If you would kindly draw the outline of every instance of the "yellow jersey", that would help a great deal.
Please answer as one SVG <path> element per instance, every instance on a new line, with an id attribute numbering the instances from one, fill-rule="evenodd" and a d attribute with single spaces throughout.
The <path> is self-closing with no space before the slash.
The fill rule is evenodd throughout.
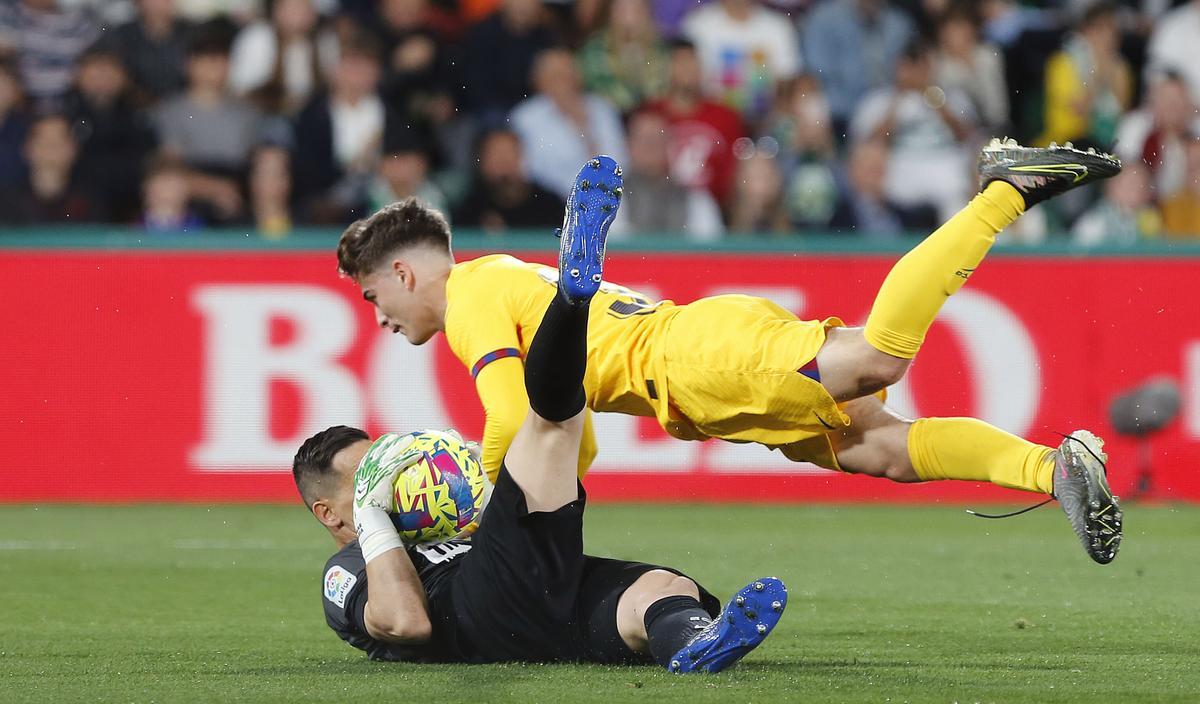
<path id="1" fill-rule="evenodd" d="M 522 364 L 550 300 L 557 292 L 558 269 L 539 264 L 528 263 L 507 255 L 492 255 L 454 265 L 446 286 L 445 336 L 453 353 L 470 370 L 487 417 L 482 445 L 484 464 L 490 476 L 495 477 L 508 446 L 529 411 Z M 595 411 L 659 417 L 662 423 L 670 415 L 663 388 L 655 380 L 663 378 L 662 355 L 656 353 L 671 319 L 679 309 L 670 301 L 653 301 L 632 290 L 605 282 L 591 304 L 588 332 L 588 364 L 585 380 L 589 408 Z M 589 416 L 580 453 L 579 472 L 582 477 L 597 452 Z"/>

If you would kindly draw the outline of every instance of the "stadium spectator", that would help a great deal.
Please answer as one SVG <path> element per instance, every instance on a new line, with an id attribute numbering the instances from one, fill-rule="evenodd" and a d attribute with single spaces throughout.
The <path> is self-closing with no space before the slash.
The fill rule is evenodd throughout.
<path id="1" fill-rule="evenodd" d="M 78 172 L 80 185 L 105 203 L 110 216 L 115 222 L 132 222 L 139 210 L 143 163 L 156 147 L 156 135 L 147 115 L 140 108 L 139 101 L 120 56 L 114 49 L 97 46 L 85 53 L 79 64 L 75 89 L 65 97 L 65 114 L 69 117 L 79 144 Z"/>
<path id="2" fill-rule="evenodd" d="M 860 100 L 870 91 L 884 88 L 891 83 L 900 54 L 916 33 L 911 20 L 901 12 L 889 6 L 885 0 L 831 0 L 814 8 L 806 26 L 804 36 L 804 49 L 809 68 L 822 82 L 835 124 L 835 134 L 842 134 Z"/>
<path id="3" fill-rule="evenodd" d="M 526 179 L 520 138 L 516 133 L 506 129 L 494 129 L 484 134 L 479 141 L 477 173 L 468 193 L 454 215 L 455 224 L 465 227 L 478 227 L 493 233 L 515 228 L 545 228 L 557 226 L 562 222 L 564 202 L 559 196 Z"/>
<path id="4" fill-rule="evenodd" d="M 251 149 L 258 140 L 262 124 L 260 114 L 248 104 L 234 97 L 228 90 L 229 38 L 224 30 L 216 25 L 208 25 L 196 32 L 190 42 L 187 62 L 188 86 L 185 92 L 162 102 L 153 115 L 162 154 L 182 161 L 191 170 L 189 192 L 192 199 L 205 206 L 205 220 L 215 222 L 232 222 L 241 217 L 244 203 L 241 186 Z"/>
<path id="5" fill-rule="evenodd" d="M 897 64 L 895 86 L 872 91 L 858 106 L 849 131 L 854 142 L 874 139 L 887 140 L 891 153 L 888 168 L 886 194 L 891 201 L 905 208 L 933 205 L 945 221 L 959 210 L 967 197 L 972 154 L 966 141 L 973 131 L 973 114 L 969 99 L 955 91 L 945 91 L 932 83 L 933 59 L 929 46 L 917 39 L 905 51 Z"/>
<path id="6" fill-rule="evenodd" d="M 530 95 L 530 83 L 535 57 L 555 43 L 555 36 L 545 21 L 543 8 L 540 0 L 503 0 L 499 11 L 469 30 L 464 42 L 463 63 L 463 104 L 485 127 L 499 124 L 513 107 Z"/>
<path id="7" fill-rule="evenodd" d="M 723 228 L 720 209 L 708 191 L 673 181 L 670 176 L 668 125 L 662 116 L 653 112 L 639 112 L 631 116 L 629 123 L 629 139 L 630 159 L 624 174 L 624 196 L 611 232 L 614 239 L 628 239 L 642 235 L 678 235 L 695 242 L 710 242 L 720 238 Z"/>
<path id="8" fill-rule="evenodd" d="M 271 8 L 270 20 L 259 20 L 241 29 L 233 43 L 230 61 L 230 86 L 236 94 L 249 98 L 266 113 L 292 114 L 299 110 L 320 87 L 326 74 L 332 69 L 338 50 L 336 36 L 320 27 L 313 0 L 275 0 Z"/>
<path id="9" fill-rule="evenodd" d="M 29 122 L 24 105 L 24 96 L 19 76 L 14 65 L 8 62 L 0 62 L 0 192 L 8 192 L 24 181 L 26 173 L 23 151 Z"/>
<path id="10" fill-rule="evenodd" d="M 61 115 L 51 114 L 35 119 L 29 127 L 24 148 L 28 171 L 27 181 L 0 196 L 0 222 L 27 225 L 95 222 L 104 219 L 100 204 L 79 186 L 75 173 L 75 167 L 78 151 L 69 121 Z"/>
<path id="11" fill-rule="evenodd" d="M 778 157 L 784 181 L 783 190 L 784 204 L 792 226 L 803 229 L 823 228 L 828 226 L 838 201 L 837 156 L 829 106 L 817 77 L 810 75 L 782 83 L 768 127 L 768 135 L 778 146 Z"/>
<path id="12" fill-rule="evenodd" d="M 1164 233 L 1170 237 L 1180 239 L 1200 240 L 1200 136 L 1194 135 L 1185 147 L 1186 161 L 1186 173 L 1183 187 L 1173 195 L 1163 200 L 1161 206 Z"/>
<path id="13" fill-rule="evenodd" d="M 189 24 L 175 15 L 175 0 L 137 0 L 138 15 L 136 19 L 113 30 L 114 44 L 120 51 L 132 81 L 138 88 L 157 100 L 177 93 L 186 87 L 186 61 L 188 36 L 191 29 Z"/>
<path id="14" fill-rule="evenodd" d="M 848 160 L 847 171 L 847 187 L 830 222 L 831 229 L 856 233 L 868 239 L 890 239 L 909 231 L 927 231 L 937 225 L 937 212 L 931 207 L 905 207 L 888 199 L 885 188 L 889 159 L 887 142 L 881 139 L 869 139 L 852 146 Z"/>
<path id="15" fill-rule="evenodd" d="M 669 129 L 672 179 L 687 186 L 706 188 L 720 204 L 726 204 L 731 194 L 736 166 L 732 148 L 734 142 L 745 135 L 741 117 L 725 105 L 706 98 L 703 93 L 701 68 L 694 46 L 686 40 L 675 40 L 671 46 L 668 77 L 668 89 L 665 97 L 647 104 L 643 109 L 658 113 L 668 121 Z"/>
<path id="16" fill-rule="evenodd" d="M 600 5 L 600 18 L 602 29 L 583 45 L 578 57 L 584 82 L 588 91 L 606 98 L 623 113 L 627 113 L 643 101 L 661 96 L 666 91 L 668 64 L 667 47 L 658 36 L 651 18 L 648 0 L 607 0 Z"/>
<path id="17" fill-rule="evenodd" d="M 199 216 L 189 208 L 191 175 L 185 164 L 173 157 L 158 157 L 147 169 L 142 188 L 143 200 L 143 209 L 140 221 L 143 230 L 153 233 L 178 233 L 198 230 L 204 225 Z"/>
<path id="18" fill-rule="evenodd" d="M 448 124 L 456 119 L 455 96 L 459 82 L 454 58 L 439 28 L 438 17 L 427 0 L 384 0 L 380 5 L 380 32 L 382 36 L 385 68 L 381 94 L 390 108 L 431 134 L 438 133 L 440 142 L 453 148 L 454 142 L 460 136 Z"/>
<path id="19" fill-rule="evenodd" d="M 935 72 L 936 82 L 943 90 L 954 90 L 968 97 L 972 102 L 981 126 L 994 134 L 1000 134 L 1009 123 L 1009 105 L 1003 58 L 998 48 L 991 44 L 979 42 L 978 20 L 968 6 L 959 4 L 948 9 L 938 22 Z"/>
<path id="20" fill-rule="evenodd" d="M 736 179 L 729 219 L 729 232 L 737 234 L 784 234 L 790 231 L 787 215 L 782 202 L 782 175 L 776 160 L 769 150 L 758 150 L 749 139 L 743 138 L 742 143 L 751 143 L 739 153 Z"/>
<path id="21" fill-rule="evenodd" d="M 231 95 L 228 89 L 229 55 L 228 37 L 218 27 L 210 26 L 198 32 L 189 45 L 187 63 L 188 85 L 186 91 L 160 104 L 155 115 L 155 122 L 163 149 L 170 154 L 183 159 L 190 168 L 222 174 L 242 174 L 251 148 L 257 140 L 261 117 L 251 106 Z"/>
<path id="22" fill-rule="evenodd" d="M 580 77 L 572 55 L 564 49 L 550 49 L 539 55 L 534 66 L 534 81 L 537 93 L 514 108 L 511 115 L 511 125 L 521 138 L 531 180 L 566 199 L 580 164 L 596 154 L 608 154 L 621 163 L 625 162 L 627 153 L 623 128 L 619 114 L 613 106 L 599 96 L 585 94 L 582 90 Z"/>
<path id="23" fill-rule="evenodd" d="M 1120 174 L 1105 182 L 1103 191 L 1104 197 L 1078 219 L 1072 229 L 1075 243 L 1084 246 L 1111 245 L 1132 245 L 1142 238 L 1159 235 L 1162 230 L 1162 218 L 1153 203 L 1154 197 L 1150 172 L 1144 164 L 1133 162 L 1125 164 Z"/>
<path id="24" fill-rule="evenodd" d="M 298 117 L 295 131 L 296 143 L 302 146 L 295 155 L 294 171 L 297 194 L 309 207 L 306 217 L 318 222 L 339 222 L 348 217 L 348 212 L 365 201 L 367 186 L 374 177 L 382 146 L 387 117 L 385 105 L 378 92 L 381 75 L 379 45 L 367 35 L 362 35 L 353 42 L 343 45 L 328 91 L 314 97 Z"/>
<path id="25" fill-rule="evenodd" d="M 40 111 L 59 109 L 59 99 L 69 90 L 74 76 L 74 61 L 99 37 L 99 24 L 83 11 L 60 8 L 58 0 L 18 0 L 0 5 L 0 49 L 15 54 L 25 93 Z"/>
<path id="26" fill-rule="evenodd" d="M 1108 148 L 1112 145 L 1121 113 L 1128 107 L 1132 94 L 1132 73 L 1119 51 L 1120 39 L 1114 6 L 1105 0 L 1088 7 L 1080 21 L 1075 34 L 1068 39 L 1063 49 L 1055 54 L 1046 65 L 1044 131 L 1038 143 L 1073 141 L 1085 145 Z"/>
<path id="27" fill-rule="evenodd" d="M 264 144 L 257 147 L 252 154 L 249 178 L 249 208 L 257 233 L 269 239 L 282 239 L 293 229 L 291 155 L 283 146 Z"/>
<path id="28" fill-rule="evenodd" d="M 429 180 L 431 158 L 424 145 L 426 141 L 410 130 L 402 129 L 386 130 L 384 150 L 377 169 L 377 173 L 369 188 L 367 209 L 372 212 L 411 196 L 417 197 L 428 206 L 449 215 L 446 198 L 442 191 Z"/>
<path id="29" fill-rule="evenodd" d="M 776 82 L 794 77 L 801 70 L 801 58 L 796 27 L 786 16 L 764 7 L 756 0 L 720 0 L 693 10 L 685 19 L 683 25 L 683 34 L 695 44 L 701 64 L 708 92 L 738 110 L 748 119 L 753 121 L 764 116 L 769 110 Z"/>
<path id="30" fill-rule="evenodd" d="M 1178 74 L 1158 74 L 1152 80 L 1144 106 L 1123 116 L 1116 134 L 1116 154 L 1125 162 L 1140 161 L 1149 167 L 1154 177 L 1156 192 L 1159 198 L 1169 197 L 1183 187 L 1187 165 L 1186 144 L 1193 133 L 1200 134 L 1200 117 L 1190 97 L 1187 86 Z"/>
<path id="31" fill-rule="evenodd" d="M 1197 58 L 1197 42 L 1200 37 L 1200 0 L 1192 0 L 1186 4 L 1160 17 L 1147 47 L 1147 72 L 1152 75 L 1170 71 L 1181 75 L 1188 84 L 1193 102 L 1200 105 L 1200 62 Z"/>

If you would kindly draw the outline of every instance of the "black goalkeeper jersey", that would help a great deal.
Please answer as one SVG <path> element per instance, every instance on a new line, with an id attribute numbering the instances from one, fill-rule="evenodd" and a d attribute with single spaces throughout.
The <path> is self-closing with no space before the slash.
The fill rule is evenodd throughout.
<path id="1" fill-rule="evenodd" d="M 417 647 L 407 646 L 373 639 L 368 633 L 363 619 L 367 597 L 367 576 L 365 563 L 358 541 L 346 545 L 326 562 L 322 587 L 323 603 L 327 624 L 347 643 L 366 652 L 371 659 L 394 661 L 400 660 L 425 662 L 457 659 L 457 647 L 447 639 L 453 635 L 435 627 L 434 642 Z M 450 578 L 460 564 L 459 558 L 471 549 L 471 543 L 464 541 L 450 541 L 442 544 L 408 548 L 408 554 L 425 589 L 430 606 L 443 602 L 443 591 L 449 588 Z"/>

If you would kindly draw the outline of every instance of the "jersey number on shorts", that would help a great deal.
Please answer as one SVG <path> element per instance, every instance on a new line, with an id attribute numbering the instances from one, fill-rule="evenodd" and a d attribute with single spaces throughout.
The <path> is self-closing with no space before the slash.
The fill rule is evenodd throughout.
<path id="1" fill-rule="evenodd" d="M 623 286 L 605 281 L 600 284 L 599 292 L 619 297 L 609 305 L 607 313 L 611 316 L 623 319 L 638 315 L 646 315 L 655 312 L 660 303 L 652 301 L 643 295 Z M 557 286 L 558 280 L 558 271 L 549 267 L 541 267 L 538 271 L 539 277 L 551 285 Z"/>

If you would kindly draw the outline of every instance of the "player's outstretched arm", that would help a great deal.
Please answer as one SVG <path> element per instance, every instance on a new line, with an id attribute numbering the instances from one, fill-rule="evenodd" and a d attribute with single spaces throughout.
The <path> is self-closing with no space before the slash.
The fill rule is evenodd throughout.
<path id="1" fill-rule="evenodd" d="M 482 462 L 489 476 L 494 482 L 502 461 L 528 412 L 529 402 L 524 383 L 524 365 L 518 357 L 511 357 L 493 362 L 482 368 L 475 379 L 477 393 L 484 410 L 486 419 L 482 442 Z"/>
<path id="2" fill-rule="evenodd" d="M 364 614 L 364 624 L 369 635 L 378 640 L 413 645 L 429 642 L 432 634 L 432 626 L 428 613 L 426 594 L 410 558 L 404 549 L 393 549 L 368 562 L 366 566 L 368 591 Z"/>

